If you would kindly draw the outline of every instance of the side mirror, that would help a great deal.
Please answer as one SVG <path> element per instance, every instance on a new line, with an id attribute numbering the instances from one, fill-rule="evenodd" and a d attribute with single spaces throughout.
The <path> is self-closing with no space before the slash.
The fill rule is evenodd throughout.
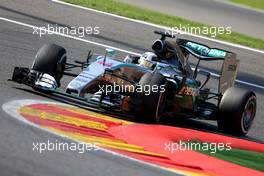
<path id="1" fill-rule="evenodd" d="M 104 67 L 106 62 L 107 56 L 113 57 L 115 53 L 115 50 L 110 48 L 106 48 L 105 50 L 106 52 L 104 58 L 103 65 Z"/>
<path id="2" fill-rule="evenodd" d="M 111 56 L 115 55 L 115 50 L 110 48 L 106 48 L 105 51 L 106 51 L 106 55 L 110 55 Z"/>

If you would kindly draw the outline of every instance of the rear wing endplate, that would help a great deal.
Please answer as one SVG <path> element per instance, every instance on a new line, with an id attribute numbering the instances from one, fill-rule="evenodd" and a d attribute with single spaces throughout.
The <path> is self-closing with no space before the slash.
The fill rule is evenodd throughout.
<path id="1" fill-rule="evenodd" d="M 237 59 L 236 58 L 236 54 L 234 53 L 227 53 L 225 57 L 224 61 L 222 65 L 220 78 L 219 80 L 219 84 L 218 89 L 219 93 L 224 93 L 228 88 L 233 87 L 235 82 L 239 66 L 240 61 Z"/>

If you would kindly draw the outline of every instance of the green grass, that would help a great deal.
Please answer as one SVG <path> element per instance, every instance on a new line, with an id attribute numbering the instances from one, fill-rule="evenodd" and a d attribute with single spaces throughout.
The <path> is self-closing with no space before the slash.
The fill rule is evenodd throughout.
<path id="1" fill-rule="evenodd" d="M 264 172 L 264 153 L 255 152 L 251 151 L 244 150 L 232 148 L 231 150 L 222 150 L 224 149 L 218 150 L 213 150 L 213 152 L 209 150 L 196 150 L 204 154 L 211 156 L 236 164 L 249 168 L 260 171 Z M 200 143 L 198 142 L 192 142 L 195 143 Z"/>
<path id="2" fill-rule="evenodd" d="M 254 8 L 258 9 L 262 9 L 263 11 L 264 7 L 264 1 L 262 0 L 230 0 L 228 1 L 232 2 L 248 6 Z"/>
<path id="3" fill-rule="evenodd" d="M 149 22 L 170 27 L 177 27 L 182 26 L 189 27 L 187 26 L 197 27 L 201 28 L 208 25 L 203 24 L 184 19 L 179 17 L 173 16 L 168 15 L 151 10 L 147 10 L 136 6 L 130 5 L 113 0 L 63 0 L 66 2 L 91 8 L 123 16 L 131 18 Z M 264 40 L 256 38 L 235 32 L 230 35 L 226 34 L 216 36 L 216 38 L 222 40 L 254 48 L 264 49 Z M 204 36 L 209 36 L 208 34 Z"/>

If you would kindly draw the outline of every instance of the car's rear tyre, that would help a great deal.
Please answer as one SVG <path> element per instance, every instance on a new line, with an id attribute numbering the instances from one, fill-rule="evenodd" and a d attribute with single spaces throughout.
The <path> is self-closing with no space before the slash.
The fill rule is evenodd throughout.
<path id="1" fill-rule="evenodd" d="M 248 132 L 253 122 L 256 112 L 257 103 L 256 102 L 256 97 L 255 93 L 251 91 L 233 87 L 227 90 L 224 94 L 221 100 L 219 107 L 219 113 L 218 118 L 217 120 L 219 129 L 224 132 L 230 133 L 236 135 L 246 135 Z"/>
<path id="2" fill-rule="evenodd" d="M 165 106 L 166 92 L 166 79 L 162 74 L 158 73 L 145 73 L 140 80 L 139 85 L 143 88 L 150 87 L 150 91 L 143 90 L 142 92 L 135 92 L 135 95 L 132 102 L 134 105 L 134 110 L 136 114 L 135 119 L 138 121 L 142 122 L 155 123 L 159 122 Z M 153 87 L 154 86 L 158 89 L 152 89 Z"/>
<path id="3" fill-rule="evenodd" d="M 37 53 L 35 57 L 35 59 L 32 65 L 32 69 L 41 72 L 46 73 L 54 77 L 58 85 L 60 85 L 60 79 L 62 78 L 66 63 L 66 50 L 62 47 L 55 44 L 46 44 L 40 48 Z"/>

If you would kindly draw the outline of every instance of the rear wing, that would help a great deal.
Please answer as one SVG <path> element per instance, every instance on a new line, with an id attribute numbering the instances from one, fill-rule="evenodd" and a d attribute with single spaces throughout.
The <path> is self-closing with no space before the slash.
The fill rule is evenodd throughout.
<path id="1" fill-rule="evenodd" d="M 197 58 L 202 59 L 200 60 L 211 61 L 220 60 L 224 60 L 228 52 L 229 54 L 230 52 L 220 49 L 216 48 L 211 48 L 206 45 L 188 40 L 182 39 L 178 39 L 177 42 L 183 49 L 191 54 Z"/>
<path id="2" fill-rule="evenodd" d="M 210 61 L 223 60 L 220 77 L 219 81 L 218 88 L 219 93 L 224 93 L 229 87 L 233 87 L 235 82 L 239 66 L 239 61 L 240 60 L 236 59 L 236 54 L 231 52 L 216 48 L 211 48 L 203 44 L 198 43 L 191 41 L 183 39 L 178 39 L 177 42 L 186 52 L 188 52 L 197 58 L 201 60 Z"/>

